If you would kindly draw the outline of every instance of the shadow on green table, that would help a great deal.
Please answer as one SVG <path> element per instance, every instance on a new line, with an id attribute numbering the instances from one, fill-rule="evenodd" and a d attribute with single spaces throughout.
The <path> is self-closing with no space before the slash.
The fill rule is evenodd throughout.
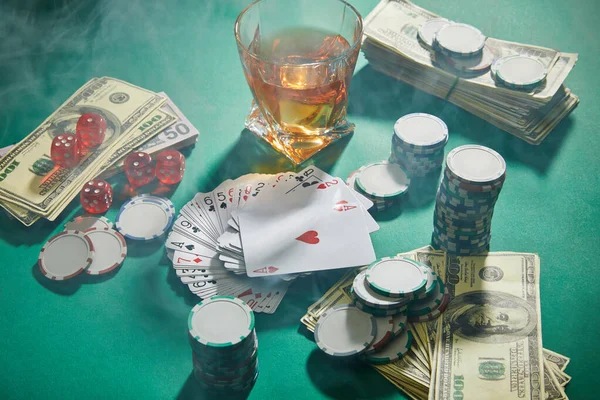
<path id="1" fill-rule="evenodd" d="M 351 134 L 331 144 L 301 165 L 296 166 L 266 142 L 247 129 L 243 129 L 238 139 L 219 163 L 217 167 L 200 177 L 202 185 L 206 191 L 212 190 L 226 179 L 234 179 L 242 175 L 250 173 L 257 173 L 272 174 L 285 171 L 299 171 L 310 165 L 315 165 L 325 171 L 329 171 L 338 160 L 348 144 L 353 134 Z"/>
<path id="2" fill-rule="evenodd" d="M 350 91 L 350 100 L 348 110 L 349 115 L 354 115 L 369 118 L 389 121 L 390 130 L 390 141 L 393 124 L 400 117 L 406 114 L 420 112 L 429 113 L 440 117 L 448 126 L 451 140 L 454 135 L 460 135 L 472 142 L 486 146 L 496 150 L 508 161 L 516 161 L 529 166 L 543 175 L 551 165 L 555 156 L 560 149 L 562 143 L 573 126 L 573 116 L 566 117 L 549 135 L 539 146 L 531 145 L 516 137 L 495 127 L 482 119 L 444 100 L 428 94 L 413 87 L 379 72 L 367 65 L 354 75 Z"/>
<path id="3" fill-rule="evenodd" d="M 308 357 L 306 368 L 309 376 L 315 387 L 325 395 L 332 398 L 339 399 L 363 399 L 389 397 L 398 391 L 391 385 L 380 375 L 367 365 L 355 359 L 349 360 L 332 357 L 318 349 L 314 349 Z"/>
<path id="4" fill-rule="evenodd" d="M 241 400 L 245 399 L 250 395 L 250 391 L 235 393 L 218 393 L 210 392 L 200 386 L 193 374 L 191 372 L 176 398 L 178 400 L 206 400 L 218 398 L 224 400 Z"/>

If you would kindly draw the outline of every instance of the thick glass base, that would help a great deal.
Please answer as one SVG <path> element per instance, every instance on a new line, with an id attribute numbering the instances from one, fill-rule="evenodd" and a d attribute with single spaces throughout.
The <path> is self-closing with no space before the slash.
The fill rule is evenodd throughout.
<path id="1" fill-rule="evenodd" d="M 317 135 L 304 135 L 287 133 L 271 127 L 266 121 L 253 99 L 249 113 L 246 118 L 245 123 L 246 128 L 268 142 L 275 150 L 284 155 L 296 165 L 299 165 L 326 147 L 330 144 L 354 131 L 355 125 L 343 119 L 334 127 L 326 131 L 321 132 Z"/>

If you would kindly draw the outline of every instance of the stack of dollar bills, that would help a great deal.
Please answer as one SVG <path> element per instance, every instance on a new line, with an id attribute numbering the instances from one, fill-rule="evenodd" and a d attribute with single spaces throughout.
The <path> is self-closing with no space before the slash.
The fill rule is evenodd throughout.
<path id="1" fill-rule="evenodd" d="M 123 159 L 133 151 L 143 151 L 154 154 L 165 149 L 180 149 L 194 144 L 197 140 L 199 132 L 164 93 L 156 93 L 113 78 L 104 77 L 92 79 L 79 89 L 38 127 L 21 141 L 8 149 L 0 149 L 0 207 L 28 227 L 43 217 L 53 221 L 79 193 L 84 183 L 91 179 L 109 177 L 122 170 Z M 108 123 L 104 142 L 94 151 L 86 154 L 77 167 L 69 169 L 56 167 L 50 159 L 50 145 L 55 135 L 67 132 L 74 133 L 79 116 L 91 112 L 101 114 Z"/>
<path id="2" fill-rule="evenodd" d="M 529 90 L 510 89 L 494 80 L 494 63 L 476 73 L 467 74 L 445 67 L 443 61 L 436 59 L 438 55 L 419 40 L 419 29 L 427 22 L 441 17 L 406 0 L 382 0 L 365 20 L 364 39 L 362 49 L 371 66 L 377 70 L 433 95 L 447 100 L 503 130 L 518 137 L 531 144 L 539 144 L 577 105 L 580 99 L 562 84 L 576 63 L 578 55 L 532 45 L 505 41 L 488 37 L 485 42 L 486 52 L 495 60 L 514 55 L 522 55 L 535 58 L 545 67 L 546 75 L 543 83 Z"/>
<path id="3" fill-rule="evenodd" d="M 372 367 L 412 399 L 499 399 L 567 399 L 564 388 L 571 378 L 564 371 L 570 359 L 542 347 L 539 283 L 540 259 L 535 253 L 498 252 L 477 256 L 457 256 L 425 247 L 406 253 L 399 254 L 430 266 L 444 283 L 450 297 L 447 309 L 441 316 L 430 322 L 414 322 L 407 325 L 413 336 L 411 350 L 397 361 Z M 300 321 L 312 332 L 322 314 L 333 306 L 353 303 L 351 291 L 355 277 L 364 267 L 349 271 L 307 311 Z"/>

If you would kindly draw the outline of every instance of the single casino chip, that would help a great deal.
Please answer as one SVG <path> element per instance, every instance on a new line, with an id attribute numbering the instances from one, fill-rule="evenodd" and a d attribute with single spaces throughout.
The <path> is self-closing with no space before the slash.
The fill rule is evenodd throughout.
<path id="1" fill-rule="evenodd" d="M 356 307 L 349 305 L 341 305 L 332 308 L 324 312 L 319 319 L 315 327 L 314 335 L 316 343 L 321 350 L 327 354 L 339 357 L 345 357 L 357 355 L 362 353 L 374 342 L 377 332 L 376 317 L 362 311 Z"/>
<path id="2" fill-rule="evenodd" d="M 394 324 L 393 317 L 389 316 L 385 317 L 375 317 L 377 327 L 376 332 L 376 336 L 372 344 L 365 350 L 364 354 L 368 354 L 373 353 L 379 350 L 385 346 L 393 337 Z"/>
<path id="3" fill-rule="evenodd" d="M 397 120 L 394 125 L 394 130 L 395 138 L 399 140 L 403 146 L 413 148 L 414 150 L 423 149 L 432 149 L 432 151 L 439 152 L 439 148 L 444 146 L 447 142 L 449 137 L 447 125 L 442 120 L 435 116 L 423 113 L 413 113 L 405 115 Z"/>
<path id="4" fill-rule="evenodd" d="M 120 266 L 126 258 L 127 252 L 127 245 L 125 239 L 120 233 L 108 228 L 100 228 L 93 227 L 84 232 L 94 245 L 95 253 L 94 259 L 90 266 L 86 269 L 86 273 L 93 275 L 105 274 L 112 271 Z"/>
<path id="5" fill-rule="evenodd" d="M 485 45 L 486 37 L 476 28 L 468 24 L 456 23 L 452 23 L 440 28 L 434 36 L 433 45 L 434 49 L 448 56 L 459 58 L 465 58 L 474 56 L 480 54 Z"/>
<path id="6" fill-rule="evenodd" d="M 407 328 L 408 317 L 407 317 L 406 313 L 401 313 L 393 316 L 393 331 L 392 333 L 394 337 L 397 337 L 401 332 Z"/>
<path id="7" fill-rule="evenodd" d="M 433 45 L 433 41 L 436 34 L 441 28 L 446 26 L 452 23 L 452 22 L 444 18 L 434 18 L 425 22 L 419 27 L 418 34 L 418 39 L 424 44 L 426 48 L 431 49 Z"/>
<path id="8" fill-rule="evenodd" d="M 52 237 L 43 247 L 40 252 L 38 260 L 38 265 L 43 275 L 52 280 L 64 280 L 72 278 L 81 273 L 90 266 L 93 261 L 95 256 L 93 243 L 84 233 L 76 230 L 64 231 Z"/>
<path id="9" fill-rule="evenodd" d="M 506 172 L 506 162 L 500 154 L 489 148 L 478 145 L 465 145 L 456 148 L 450 151 L 446 159 L 447 168 L 451 174 L 457 177 L 462 181 L 468 184 L 491 184 L 503 178 Z"/>
<path id="10" fill-rule="evenodd" d="M 355 296 L 364 304 L 370 307 L 378 309 L 386 309 L 399 308 L 407 305 L 411 298 L 393 298 L 379 294 L 371 288 L 366 280 L 366 270 L 360 272 L 355 278 L 353 282 L 352 290 Z"/>
<path id="11" fill-rule="evenodd" d="M 405 329 L 400 335 L 391 340 L 388 344 L 378 351 L 371 354 L 365 354 L 363 359 L 372 364 L 385 364 L 399 360 L 409 351 L 413 341 L 413 337 L 412 333 L 409 329 Z"/>
<path id="12" fill-rule="evenodd" d="M 175 215 L 174 207 L 170 200 L 156 196 L 140 195 L 131 199 L 122 206 L 116 219 L 115 225 L 118 231 L 127 238 L 135 240 L 149 240 L 157 238 L 166 233 L 170 227 L 174 219 Z"/>
<path id="13" fill-rule="evenodd" d="M 376 261 L 369 265 L 366 271 L 366 280 L 373 290 L 385 296 L 392 297 L 411 297 L 419 294 L 425 291 L 428 278 L 425 270 L 418 264 L 412 260 L 401 257 L 387 257 Z"/>
<path id="14" fill-rule="evenodd" d="M 441 304 L 445 294 L 444 286 L 440 278 L 438 277 L 438 282 L 433 292 L 426 297 L 422 299 L 413 301 L 408 305 L 407 312 L 408 317 L 417 316 L 428 314 L 437 309 L 438 309 Z"/>
<path id="15" fill-rule="evenodd" d="M 222 348 L 234 346 L 244 341 L 253 333 L 255 324 L 254 313 L 246 303 L 239 299 L 231 296 L 214 296 L 209 299 L 201 302 L 192 308 L 188 318 L 188 327 L 190 336 L 197 342 L 207 347 Z"/>
<path id="16" fill-rule="evenodd" d="M 76 217 L 76 218 L 71 221 L 65 224 L 65 230 L 72 230 L 85 231 L 91 228 L 104 228 L 113 229 L 113 223 L 103 216 L 97 217 L 86 215 Z"/>
<path id="17" fill-rule="evenodd" d="M 494 62 L 494 73 L 496 79 L 506 86 L 516 89 L 531 89 L 539 85 L 545 80 L 548 71 L 545 65 L 537 58 L 524 55 L 514 55 L 502 57 Z"/>
<path id="18" fill-rule="evenodd" d="M 403 195 L 408 191 L 410 180 L 408 176 L 401 166 L 387 161 L 382 161 L 367 165 L 359 169 L 356 180 L 356 184 L 360 191 L 369 196 L 384 200 L 391 200 Z"/>

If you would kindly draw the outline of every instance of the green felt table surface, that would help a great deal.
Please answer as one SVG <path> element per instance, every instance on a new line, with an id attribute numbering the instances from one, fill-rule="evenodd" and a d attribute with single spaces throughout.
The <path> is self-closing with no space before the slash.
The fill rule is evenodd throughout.
<path id="1" fill-rule="evenodd" d="M 507 161 L 508 176 L 494 215 L 492 251 L 538 252 L 541 258 L 541 302 L 544 346 L 573 358 L 567 370 L 573 378 L 566 391 L 571 399 L 597 399 L 596 377 L 600 324 L 597 310 L 600 282 L 598 266 L 600 211 L 598 206 L 600 181 L 598 131 L 600 124 L 598 33 L 599 4 L 596 0 L 569 2 L 558 0 L 459 0 L 447 1 L 421 0 L 417 4 L 451 19 L 473 24 L 489 36 L 579 53 L 579 61 L 566 83 L 581 99 L 581 105 L 539 146 L 531 146 L 448 103 L 374 72 L 361 55 L 351 87 L 349 117 L 357 126 L 352 138 L 316 159 L 318 165 L 343 178 L 359 166 L 388 157 L 393 121 L 409 112 L 425 112 L 440 116 L 451 130 L 447 150 L 468 143 L 482 144 L 497 150 Z M 0 148 L 20 140 L 85 82 L 93 76 L 113 76 L 155 91 L 166 91 L 201 132 L 198 143 L 188 156 L 185 178 L 171 197 L 177 209 L 199 191 L 210 190 L 223 180 L 249 172 L 286 170 L 290 165 L 242 128 L 251 99 L 238 57 L 232 25 L 247 0 L 199 1 L 121 0 L 79 1 L 8 0 L 0 3 Z M 180 283 L 170 267 L 162 243 L 129 243 L 129 255 L 119 272 L 104 279 L 79 279 L 62 283 L 50 282 L 38 273 L 36 262 L 40 248 L 69 218 L 82 213 L 76 201 L 54 222 L 43 221 L 29 228 L 0 215 L 0 397 L 4 399 L 196 399 L 198 390 L 191 376 L 191 355 L 186 336 L 187 314 L 197 299 Z M 340 271 L 317 274 L 294 282 L 275 315 L 257 315 L 256 325 L 260 343 L 260 378 L 250 395 L 250 399 L 403 398 L 403 394 L 370 368 L 331 362 L 299 329 L 301 316 L 339 277 Z M 411 202 L 377 218 L 382 228 L 372 236 L 377 256 L 387 256 L 426 245 L 431 235 L 433 202 Z M 364 16 L 378 3 L 374 0 L 354 0 L 354 4 Z M 106 215 L 113 220 L 120 205 L 116 203 Z"/>

